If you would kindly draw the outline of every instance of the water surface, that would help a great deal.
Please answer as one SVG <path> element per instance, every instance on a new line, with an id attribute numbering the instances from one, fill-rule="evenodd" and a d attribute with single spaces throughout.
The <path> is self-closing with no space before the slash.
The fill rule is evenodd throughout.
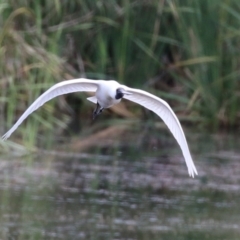
<path id="1" fill-rule="evenodd" d="M 240 152 L 237 140 L 234 136 L 216 135 L 192 135 L 189 140 L 190 148 L 199 173 L 195 179 L 189 177 L 181 152 L 175 142 L 167 132 L 169 138 L 159 137 L 154 133 L 148 133 L 147 138 L 140 140 L 140 134 L 134 137 L 140 141 L 130 141 L 132 136 L 129 136 L 129 142 L 125 141 L 115 146 L 102 147 L 98 149 L 94 147 L 86 153 L 77 153 L 54 151 L 25 156 L 20 158 L 7 154 L 1 156 L 0 167 L 0 239 L 144 239 L 202 239 L 239 239 L 240 233 L 240 210 L 239 206 L 240 192 Z"/>

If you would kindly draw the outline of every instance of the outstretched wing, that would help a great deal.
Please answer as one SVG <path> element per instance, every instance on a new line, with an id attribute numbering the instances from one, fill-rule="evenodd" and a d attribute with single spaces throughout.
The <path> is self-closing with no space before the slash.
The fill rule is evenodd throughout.
<path id="1" fill-rule="evenodd" d="M 98 84 L 102 81 L 100 80 L 91 80 L 80 78 L 81 79 L 76 79 L 64 81 L 56 84 L 54 85 L 34 101 L 29 107 L 22 115 L 9 131 L 2 136 L 2 139 L 5 140 L 10 137 L 10 136 L 17 128 L 29 115 L 40 107 L 45 103 L 50 100 L 58 96 L 69 93 L 86 91 L 87 92 L 94 92 L 97 90 Z"/>
<path id="2" fill-rule="evenodd" d="M 124 86 L 124 88 L 128 93 L 132 93 L 129 95 L 125 94 L 123 98 L 124 98 L 139 104 L 152 111 L 156 113 L 159 117 L 163 119 L 163 120 L 170 130 L 180 146 L 184 156 L 188 170 L 190 176 L 194 177 L 194 174 L 198 174 L 195 166 L 193 162 L 183 130 L 179 121 L 177 117 L 171 108 L 168 104 L 168 103 L 154 95 L 142 90 L 135 89 Z"/>

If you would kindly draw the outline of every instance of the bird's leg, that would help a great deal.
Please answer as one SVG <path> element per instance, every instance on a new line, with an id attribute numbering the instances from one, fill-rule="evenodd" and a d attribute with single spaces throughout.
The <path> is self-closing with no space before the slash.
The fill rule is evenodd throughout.
<path id="1" fill-rule="evenodd" d="M 98 104 L 100 103 L 97 103 L 97 106 L 93 113 L 93 120 L 101 113 L 103 113 L 101 112 L 105 109 Z"/>

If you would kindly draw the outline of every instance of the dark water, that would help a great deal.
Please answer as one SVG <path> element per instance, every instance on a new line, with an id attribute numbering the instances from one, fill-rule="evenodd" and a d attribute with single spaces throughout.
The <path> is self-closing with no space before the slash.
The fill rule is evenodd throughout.
<path id="1" fill-rule="evenodd" d="M 124 239 L 197 239 L 201 240 L 210 239 L 240 239 L 240 152 L 236 136 L 200 136 L 196 135 L 190 138 L 190 148 L 200 176 L 193 179 L 188 176 L 186 167 L 180 151 L 173 139 L 155 139 L 154 137 L 146 139 L 136 146 L 137 142 L 126 142 L 114 147 L 105 147 L 94 152 L 94 148 L 86 154 L 73 154 L 69 153 L 62 154 L 58 151 L 55 155 L 44 153 L 19 158 L 6 154 L 1 156 L 0 167 L 0 239 Z"/>

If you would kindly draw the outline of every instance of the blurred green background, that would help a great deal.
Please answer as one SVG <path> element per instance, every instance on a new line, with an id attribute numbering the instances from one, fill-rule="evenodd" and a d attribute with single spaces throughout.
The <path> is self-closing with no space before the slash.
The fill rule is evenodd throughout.
<path id="1" fill-rule="evenodd" d="M 94 79 L 114 79 L 129 86 L 144 89 L 166 100 L 171 106 L 183 125 L 194 162 L 199 174 L 196 178 L 189 178 L 183 157 L 178 145 L 157 115 L 127 101 L 103 112 L 94 122 L 91 118 L 94 106 L 86 100 L 87 94 L 77 93 L 61 96 L 45 104 L 27 119 L 7 141 L 0 141 L 0 239 L 134 239 L 147 240 L 151 239 L 178 240 L 239 239 L 240 219 L 239 201 L 240 195 L 240 158 L 238 134 L 240 113 L 239 109 L 240 89 L 239 83 L 240 45 L 240 0 L 53 0 L 0 0 L 0 131 L 3 135 L 38 96 L 54 84 L 64 80 L 83 77 Z"/>
<path id="2" fill-rule="evenodd" d="M 1 96 L 0 112 L 2 125 L 2 132 L 6 131 L 29 105 L 35 99 L 47 88 L 60 81 L 67 79 L 83 77 L 98 79 L 114 79 L 132 87 L 142 88 L 155 94 L 168 101 L 180 118 L 201 129 L 203 127 L 215 131 L 223 128 L 235 128 L 239 126 L 239 48 L 240 3 L 236 0 L 189 0 L 183 1 L 171 0 L 131 1 L 127 0 L 117 1 L 92 0 L 58 1 L 23 0 L 15 1 L 7 0 L 0 3 L 0 72 Z M 34 141 L 36 133 L 48 134 L 53 128 L 61 130 L 66 129 L 71 115 L 66 109 L 78 109 L 81 113 L 81 119 L 89 118 L 89 104 L 84 100 L 86 96 L 82 94 L 73 94 L 50 102 L 45 105 L 28 119 L 25 127 L 18 129 L 18 136 L 22 136 L 29 141 Z"/>

